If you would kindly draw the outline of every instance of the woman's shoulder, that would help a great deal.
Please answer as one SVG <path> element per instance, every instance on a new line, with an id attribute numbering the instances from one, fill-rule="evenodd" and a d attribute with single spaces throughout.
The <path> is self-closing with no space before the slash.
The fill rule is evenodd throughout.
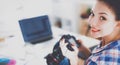
<path id="1" fill-rule="evenodd" d="M 110 50 L 120 50 L 120 40 L 115 40 L 117 41 L 114 41 L 107 45 L 105 49 Z"/>
<path id="2" fill-rule="evenodd" d="M 118 40 L 113 44 L 118 44 L 111 49 L 115 50 L 118 50 L 120 53 L 120 40 Z"/>
<path id="3" fill-rule="evenodd" d="M 115 54 L 116 55 L 120 55 L 120 40 L 119 40 L 112 42 L 112 43 L 105 47 L 102 53 L 105 55 L 111 55 Z"/>

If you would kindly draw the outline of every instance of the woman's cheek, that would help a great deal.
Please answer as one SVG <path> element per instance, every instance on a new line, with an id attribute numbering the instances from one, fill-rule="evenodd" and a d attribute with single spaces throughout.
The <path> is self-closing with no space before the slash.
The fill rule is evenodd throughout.
<path id="1" fill-rule="evenodd" d="M 116 24 L 113 22 L 109 22 L 105 23 L 102 27 L 102 35 L 107 35 L 111 34 L 114 30 Z"/>

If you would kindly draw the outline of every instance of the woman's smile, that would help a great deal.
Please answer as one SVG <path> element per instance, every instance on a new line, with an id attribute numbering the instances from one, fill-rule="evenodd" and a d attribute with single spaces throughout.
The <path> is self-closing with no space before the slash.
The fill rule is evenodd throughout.
<path id="1" fill-rule="evenodd" d="M 100 32 L 100 30 L 96 28 L 91 28 L 91 32 L 94 33 Z"/>

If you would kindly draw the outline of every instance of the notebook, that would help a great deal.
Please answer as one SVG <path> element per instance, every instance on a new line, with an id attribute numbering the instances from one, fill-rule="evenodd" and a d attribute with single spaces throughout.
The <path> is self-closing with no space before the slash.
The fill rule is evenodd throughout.
<path id="1" fill-rule="evenodd" d="M 46 41 L 47 40 L 52 39 L 53 36 L 52 35 L 51 27 L 48 15 L 44 15 L 42 16 L 34 17 L 26 19 L 19 20 L 19 23 L 22 34 L 25 42 L 28 42 L 34 44 L 40 42 Z"/>

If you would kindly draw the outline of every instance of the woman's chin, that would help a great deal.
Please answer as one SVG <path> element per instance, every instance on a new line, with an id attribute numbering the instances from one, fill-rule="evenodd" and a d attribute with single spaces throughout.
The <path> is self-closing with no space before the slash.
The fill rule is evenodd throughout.
<path id="1" fill-rule="evenodd" d="M 93 38 L 100 38 L 97 36 L 90 36 Z"/>
<path id="2" fill-rule="evenodd" d="M 102 36 L 96 33 L 91 33 L 91 37 L 96 38 L 100 38 Z"/>

